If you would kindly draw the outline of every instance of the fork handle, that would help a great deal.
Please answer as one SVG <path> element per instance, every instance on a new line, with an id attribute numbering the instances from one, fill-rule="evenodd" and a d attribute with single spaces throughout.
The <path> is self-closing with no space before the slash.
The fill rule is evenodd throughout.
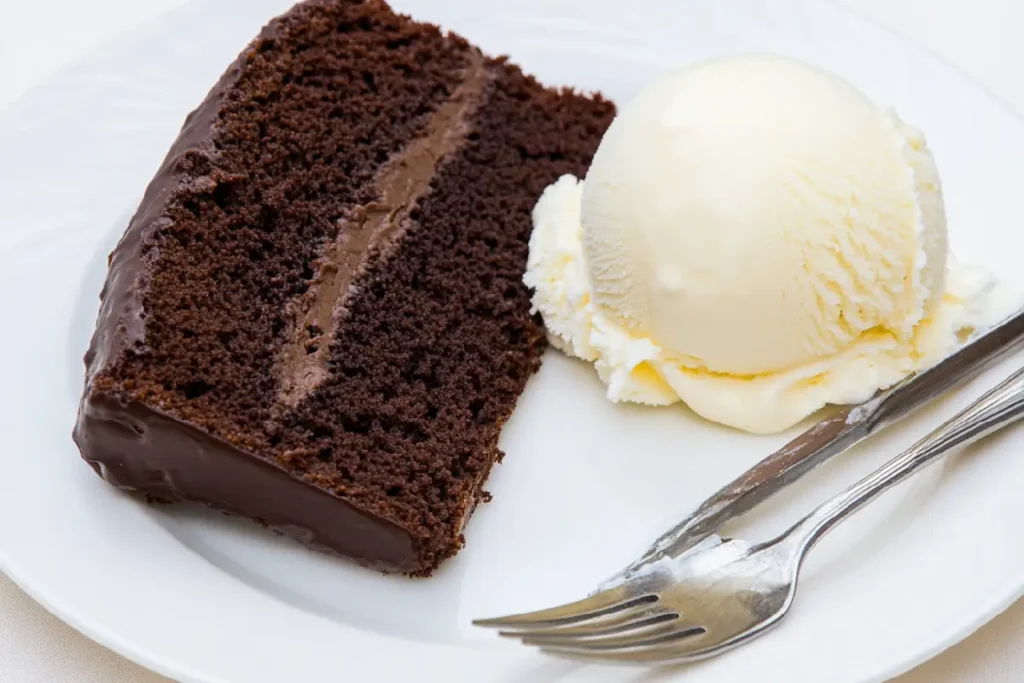
<path id="1" fill-rule="evenodd" d="M 784 534 L 796 540 L 802 555 L 836 525 L 884 492 L 948 453 L 957 447 L 966 445 L 1024 417 L 1024 367 L 902 453 L 863 479 L 824 503 Z"/>

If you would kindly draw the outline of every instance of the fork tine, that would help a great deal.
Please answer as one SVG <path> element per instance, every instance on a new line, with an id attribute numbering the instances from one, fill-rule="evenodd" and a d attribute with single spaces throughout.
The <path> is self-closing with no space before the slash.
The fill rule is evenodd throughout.
<path id="1" fill-rule="evenodd" d="M 616 649 L 653 644 L 681 637 L 685 634 L 698 635 L 704 630 L 689 624 L 681 624 L 677 615 L 667 615 L 668 619 L 648 619 L 627 630 L 590 636 L 566 637 L 556 633 L 531 637 L 522 639 L 524 644 L 544 647 L 596 650 Z"/>
<path id="2" fill-rule="evenodd" d="M 678 618 L 678 614 L 655 608 L 645 607 L 615 613 L 607 616 L 580 622 L 573 626 L 558 625 L 545 628 L 526 630 L 500 631 L 499 635 L 510 637 L 522 638 L 524 642 L 535 637 L 549 637 L 564 640 L 571 640 L 577 637 L 593 637 L 607 635 L 614 635 L 639 628 L 658 624 Z"/>
<path id="3" fill-rule="evenodd" d="M 473 623 L 478 626 L 519 629 L 573 624 L 598 617 L 609 615 L 658 601 L 658 596 L 651 594 L 639 594 L 634 590 L 622 585 L 600 592 L 581 600 L 548 609 L 496 618 L 475 620 Z"/>
<path id="4" fill-rule="evenodd" d="M 661 662 L 694 660 L 717 652 L 721 643 L 712 641 L 704 630 L 696 631 L 691 627 L 654 637 L 647 641 L 642 641 L 626 647 L 590 646 L 581 644 L 572 646 L 543 646 L 540 651 L 553 656 L 577 660 L 612 662 L 652 663 Z"/>

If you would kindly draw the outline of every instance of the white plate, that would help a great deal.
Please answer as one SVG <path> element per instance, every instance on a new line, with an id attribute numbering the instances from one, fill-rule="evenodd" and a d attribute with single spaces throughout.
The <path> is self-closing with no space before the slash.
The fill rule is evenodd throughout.
<path id="1" fill-rule="evenodd" d="M 203 0 L 115 43 L 25 98 L 0 118 L 0 311 L 9 331 L 0 340 L 3 454 L 0 458 L 0 565 L 33 596 L 81 631 L 146 666 L 181 680 L 235 682 L 349 680 L 501 681 L 598 680 L 717 682 L 860 683 L 894 676 L 969 634 L 1023 593 L 1024 565 L 1021 434 L 1011 429 L 897 489 L 835 532 L 812 554 L 794 611 L 780 629 L 734 654 L 695 666 L 658 671 L 586 667 L 550 660 L 470 628 L 469 619 L 537 607 L 577 597 L 629 559 L 650 537 L 787 437 L 755 438 L 712 427 L 680 409 L 640 410 L 608 405 L 590 368 L 551 354 L 502 436 L 508 456 L 488 483 L 497 500 L 479 510 L 468 529 L 468 548 L 428 581 L 383 576 L 306 550 L 244 522 L 187 506 L 150 508 L 104 484 L 81 462 L 70 439 L 86 346 L 109 249 L 185 115 L 264 20 L 288 6 L 288 0 Z M 764 49 L 808 59 L 845 76 L 928 132 L 945 179 L 953 244 L 962 260 L 984 263 L 1008 280 L 1020 276 L 1024 126 L 993 98 L 946 65 L 884 32 L 829 6 L 799 2 L 630 0 L 626 13 L 620 0 L 509 0 L 497 3 L 403 0 L 398 7 L 458 30 L 493 52 L 506 52 L 545 81 L 601 90 L 621 102 L 665 68 L 716 54 Z M 753 538 L 765 534 L 882 460 L 1008 371 L 1005 365 L 949 400 L 809 478 L 742 529 Z"/>

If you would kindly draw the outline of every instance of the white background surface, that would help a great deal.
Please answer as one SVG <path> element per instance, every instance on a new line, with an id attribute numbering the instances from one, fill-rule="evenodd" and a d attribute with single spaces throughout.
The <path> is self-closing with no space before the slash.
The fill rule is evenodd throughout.
<path id="1" fill-rule="evenodd" d="M 1024 21 L 1024 6 L 1012 0 L 967 3 L 960 0 L 845 0 L 844 4 L 923 45 L 957 65 L 1020 112 L 1024 112 L 1024 82 L 1019 75 L 1024 62 L 1024 46 L 1018 36 Z M 0 23 L 5 35 L 0 41 L 0 108 L 9 103 L 35 84 L 118 33 L 158 18 L 160 13 L 187 0 L 52 0 L 46 3 L 0 0 Z M 146 683 L 165 680 L 148 673 L 82 637 L 37 606 L 0 575 L 0 683 L 90 683 Z M 1024 680 L 1024 652 L 1012 646 L 1024 640 L 1024 603 L 1019 604 L 965 642 L 901 679 L 897 683 L 1000 683 Z"/>

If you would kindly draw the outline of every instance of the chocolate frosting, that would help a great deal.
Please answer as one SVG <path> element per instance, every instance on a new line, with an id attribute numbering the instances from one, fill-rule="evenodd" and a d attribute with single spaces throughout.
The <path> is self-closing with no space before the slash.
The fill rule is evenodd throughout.
<path id="1" fill-rule="evenodd" d="M 73 436 L 85 460 L 108 482 L 123 489 L 144 491 L 162 498 L 190 500 L 253 518 L 306 544 L 352 557 L 363 564 L 391 571 L 414 572 L 421 569 L 410 535 L 398 526 L 361 509 L 346 500 L 300 480 L 266 460 L 215 437 L 152 406 L 136 402 L 125 403 L 95 387 L 96 375 L 117 363 L 125 352 L 147 341 L 142 296 L 147 284 L 147 261 L 143 249 L 155 232 L 168 225 L 165 208 L 172 194 L 186 178 L 181 162 L 188 154 L 216 158 L 213 138 L 220 105 L 240 77 L 248 50 L 225 73 L 198 108 L 189 116 L 110 258 L 96 329 L 86 356 L 86 383 Z M 456 147 L 465 136 L 465 120 L 480 99 L 486 76 L 482 57 L 477 52 L 464 83 L 434 115 L 425 135 L 385 165 L 377 180 L 381 202 L 356 210 L 351 219 L 360 225 L 340 231 L 349 237 L 333 244 L 325 252 L 314 298 L 301 315 L 302 325 L 316 325 L 328 339 L 334 330 L 345 293 L 370 252 L 397 235 L 411 205 L 428 190 L 430 179 L 442 156 Z M 325 375 L 325 354 L 284 350 L 282 403 L 294 405 Z M 275 37 L 280 18 L 266 27 L 259 38 Z"/>
<path id="2" fill-rule="evenodd" d="M 197 501 L 234 514 L 253 518 L 309 546 L 348 556 L 365 565 L 390 571 L 413 572 L 420 568 L 409 536 L 397 526 L 362 511 L 343 500 L 296 479 L 270 463 L 146 405 L 137 403 L 123 404 L 100 393 L 90 392 L 83 401 L 74 435 L 85 459 L 107 482 L 126 490 L 142 490 L 160 499 Z"/>

